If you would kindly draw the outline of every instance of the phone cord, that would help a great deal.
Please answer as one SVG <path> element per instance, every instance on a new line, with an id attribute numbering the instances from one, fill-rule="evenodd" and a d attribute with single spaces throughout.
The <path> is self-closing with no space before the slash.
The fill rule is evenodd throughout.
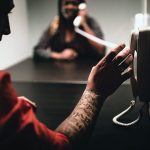
<path id="1" fill-rule="evenodd" d="M 139 112 L 139 115 L 136 120 L 135 120 L 131 122 L 125 123 L 118 121 L 118 119 L 124 115 L 131 110 L 132 110 L 135 105 L 136 101 L 137 100 L 131 100 L 129 107 L 122 112 L 115 116 L 112 120 L 116 125 L 125 126 L 126 127 L 131 126 L 135 124 L 139 121 L 141 116 Z"/>

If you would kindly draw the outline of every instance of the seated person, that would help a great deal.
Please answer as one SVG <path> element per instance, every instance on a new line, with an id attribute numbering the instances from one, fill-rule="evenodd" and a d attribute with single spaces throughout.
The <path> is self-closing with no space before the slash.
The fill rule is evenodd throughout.
<path id="1" fill-rule="evenodd" d="M 46 60 L 50 59 L 65 60 L 74 60 L 75 58 L 84 57 L 95 57 L 101 59 L 105 54 L 105 46 L 96 43 L 90 40 L 89 40 L 75 32 L 73 22 L 76 17 L 76 16 L 81 15 L 82 19 L 80 26 L 81 29 L 90 34 L 100 38 L 103 39 L 103 34 L 99 26 L 95 20 L 91 17 L 89 17 L 87 13 L 87 9 L 81 10 L 79 11 L 78 5 L 86 1 L 82 0 L 59 0 L 58 3 L 58 10 L 59 16 L 55 17 L 53 21 L 43 34 L 40 40 L 34 48 L 34 59 L 37 60 L 42 60 L 42 59 Z"/>
<path id="2" fill-rule="evenodd" d="M 129 49 L 124 49 L 126 45 L 122 44 L 114 49 L 97 64 L 93 67 L 88 79 L 87 85 L 85 90 L 80 100 L 70 115 L 57 127 L 55 131 L 48 128 L 42 123 L 37 119 L 35 112 L 35 104 L 24 97 L 17 97 L 15 90 L 12 85 L 9 73 L 1 70 L 0 73 L 0 150 L 8 150 L 12 149 L 19 150 L 59 150 L 69 150 L 77 148 L 81 143 L 85 143 L 86 145 L 93 130 L 100 110 L 107 97 L 114 93 L 117 88 L 127 79 L 131 76 L 132 70 L 130 69 L 125 72 L 123 71 L 128 68 L 128 67 L 133 60 Z M 8 18 L 8 14 L 14 6 L 12 0 L 0 0 L 0 40 L 3 34 L 9 34 L 10 32 L 9 22 Z M 122 60 L 126 60 L 120 65 L 119 65 Z"/>

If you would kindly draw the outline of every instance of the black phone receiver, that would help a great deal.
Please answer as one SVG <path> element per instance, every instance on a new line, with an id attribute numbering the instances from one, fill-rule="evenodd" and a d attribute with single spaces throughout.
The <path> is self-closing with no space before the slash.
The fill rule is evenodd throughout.
<path id="1" fill-rule="evenodd" d="M 139 33 L 137 45 L 138 48 L 137 53 L 137 82 L 138 94 L 140 101 L 149 102 L 150 102 L 150 28 L 146 28 L 139 31 Z"/>

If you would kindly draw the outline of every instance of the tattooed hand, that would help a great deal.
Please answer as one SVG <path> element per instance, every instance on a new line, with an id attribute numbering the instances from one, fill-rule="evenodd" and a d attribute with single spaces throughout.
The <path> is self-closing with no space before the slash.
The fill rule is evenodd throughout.
<path id="1" fill-rule="evenodd" d="M 103 104 L 106 98 L 116 90 L 121 84 L 124 81 L 130 77 L 133 69 L 129 69 L 125 74 L 124 70 L 128 68 L 129 64 L 131 63 L 133 59 L 129 49 L 125 48 L 125 44 L 120 45 L 114 49 L 107 55 L 95 66 L 93 68 L 89 76 L 87 86 L 80 100 L 70 115 L 60 124 L 56 130 L 56 131 L 64 134 L 69 138 L 71 142 L 74 146 L 75 147 L 83 142 L 84 144 L 82 145 L 87 145 L 89 138 L 90 137 L 96 123 L 97 118 Z"/>
<path id="2" fill-rule="evenodd" d="M 126 49 L 124 44 L 121 44 L 114 49 L 100 61 L 97 65 L 93 67 L 88 79 L 88 81 L 86 89 L 96 92 L 97 94 L 105 97 L 105 98 L 114 93 L 117 88 L 126 80 L 131 76 L 132 72 L 132 70 L 129 66 L 133 59 L 132 55 L 129 53 L 131 53 L 130 49 L 127 48 Z M 128 69 L 125 73 L 124 71 L 128 68 Z"/>

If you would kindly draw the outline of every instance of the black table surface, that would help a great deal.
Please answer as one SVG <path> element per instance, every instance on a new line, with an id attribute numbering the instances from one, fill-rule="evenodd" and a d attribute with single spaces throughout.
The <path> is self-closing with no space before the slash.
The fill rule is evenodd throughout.
<path id="1" fill-rule="evenodd" d="M 11 73 L 13 82 L 14 81 L 27 82 L 44 82 L 63 83 L 76 83 L 85 84 L 92 67 L 100 60 L 96 59 L 87 59 L 72 61 L 58 61 L 56 60 L 48 61 L 34 62 L 32 58 L 28 58 L 23 61 L 7 69 L 6 70 Z"/>
<path id="2" fill-rule="evenodd" d="M 120 87 L 112 96 L 110 96 L 104 104 L 98 118 L 97 124 L 94 131 L 93 135 L 89 144 L 88 149 L 95 150 L 109 150 L 113 149 L 122 150 L 141 150 L 150 149 L 150 118 L 145 117 L 137 124 L 131 127 L 121 127 L 117 126 L 112 123 L 112 118 L 126 108 L 127 108 L 131 99 L 131 90 L 129 85 L 125 84 Z M 32 100 L 36 102 L 38 107 L 37 111 L 37 115 L 40 121 L 44 122 L 49 128 L 54 129 L 68 116 L 73 109 L 77 102 L 80 98 L 85 87 L 85 84 L 51 83 L 47 83 L 21 82 L 13 82 L 14 85 L 19 96 L 23 95 Z M 138 114 L 137 115 L 137 111 L 139 106 L 138 103 L 134 110 L 127 115 L 123 117 L 123 121 L 128 121 L 136 118 Z"/>

